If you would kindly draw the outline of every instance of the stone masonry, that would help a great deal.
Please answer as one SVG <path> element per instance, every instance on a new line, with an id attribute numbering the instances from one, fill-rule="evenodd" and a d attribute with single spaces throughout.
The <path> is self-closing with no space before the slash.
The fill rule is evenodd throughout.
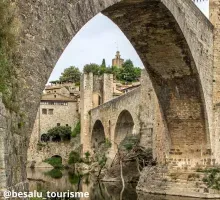
<path id="1" fill-rule="evenodd" d="M 219 0 L 210 0 L 210 5 L 214 5 L 211 10 L 213 25 L 200 11 L 191 0 L 177 0 L 173 1 L 167 0 L 127 0 L 123 1 L 117 0 L 87 0 L 57 1 L 53 0 L 39 1 L 17 0 L 11 2 L 17 9 L 17 13 L 21 26 L 21 31 L 18 41 L 19 47 L 16 53 L 20 63 L 16 66 L 18 89 L 15 95 L 20 109 L 19 113 L 6 111 L 6 116 L 0 118 L 3 125 L 1 141 L 1 177 L 1 186 L 22 191 L 27 189 L 26 180 L 26 172 L 27 150 L 30 137 L 40 100 L 41 94 L 52 70 L 59 57 L 70 40 L 90 19 L 100 12 L 102 12 L 118 25 L 134 47 L 141 59 L 148 73 L 157 97 L 164 127 L 167 132 L 172 149 L 169 149 L 169 155 L 173 155 L 173 159 L 179 159 L 186 164 L 186 158 L 190 157 L 190 162 L 197 159 L 198 155 L 207 156 L 206 162 L 200 159 L 200 163 L 209 164 L 219 161 L 216 145 L 218 140 L 215 136 L 213 121 L 213 99 L 217 99 L 218 92 L 213 92 L 213 76 L 218 77 L 218 28 Z M 87 137 L 90 130 L 83 130 L 83 145 L 88 146 Z M 88 84 L 85 88 L 85 97 L 90 95 L 90 88 L 92 84 Z M 89 115 L 84 115 L 83 122 L 87 123 Z M 92 110 L 92 103 L 88 103 L 88 110 Z"/>

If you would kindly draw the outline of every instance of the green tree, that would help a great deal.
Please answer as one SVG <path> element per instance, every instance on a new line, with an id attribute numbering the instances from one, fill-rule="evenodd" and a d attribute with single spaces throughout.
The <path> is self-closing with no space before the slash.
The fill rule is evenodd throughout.
<path id="1" fill-rule="evenodd" d="M 81 73 L 78 68 L 74 66 L 70 66 L 69 68 L 66 68 L 60 77 L 60 81 L 62 82 L 66 82 L 68 81 L 76 83 L 80 82 L 80 79 Z"/>
<path id="2" fill-rule="evenodd" d="M 90 73 L 91 72 L 95 75 L 100 75 L 100 66 L 99 65 L 94 63 L 89 63 L 91 64 L 87 64 L 84 66 L 84 70 L 83 68 L 84 73 Z"/>
<path id="3" fill-rule="evenodd" d="M 133 62 L 129 59 L 130 60 L 126 60 L 123 64 L 121 69 L 120 67 L 120 71 L 118 77 L 119 79 L 125 81 L 130 82 L 137 81 L 141 74 L 141 69 L 136 67 L 134 67 Z"/>
<path id="4" fill-rule="evenodd" d="M 106 68 L 106 62 L 104 58 L 102 61 L 101 67 Z"/>
<path id="5" fill-rule="evenodd" d="M 58 126 L 53 128 L 49 130 L 48 131 L 47 135 L 54 138 L 58 137 L 62 138 L 64 140 L 70 140 L 71 134 L 71 127 L 67 126 Z"/>

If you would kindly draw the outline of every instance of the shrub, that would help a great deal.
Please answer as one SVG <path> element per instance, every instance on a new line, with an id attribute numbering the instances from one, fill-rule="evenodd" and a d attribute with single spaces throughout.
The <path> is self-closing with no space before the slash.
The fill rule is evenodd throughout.
<path id="1" fill-rule="evenodd" d="M 80 157 L 80 154 L 79 153 L 75 151 L 71 151 L 69 155 L 68 165 L 69 164 L 73 164 L 78 163 L 82 161 Z"/>
<path id="2" fill-rule="evenodd" d="M 133 144 L 131 143 L 126 143 L 128 144 L 124 144 L 124 146 L 126 149 L 127 150 L 131 150 L 133 148 Z"/>
<path id="3" fill-rule="evenodd" d="M 220 190 L 220 168 L 215 168 L 211 169 L 203 170 L 207 173 L 206 175 L 203 179 L 203 182 L 205 182 L 209 188 L 216 189 L 216 190 Z"/>
<path id="4" fill-rule="evenodd" d="M 90 152 L 88 151 L 85 153 L 86 159 L 89 159 L 90 156 Z"/>
<path id="5" fill-rule="evenodd" d="M 78 121 L 78 122 L 73 130 L 71 134 L 72 137 L 76 137 L 79 133 L 80 135 L 81 126 L 80 121 Z"/>
<path id="6" fill-rule="evenodd" d="M 58 169 L 59 168 L 63 168 L 62 162 L 62 158 L 58 156 L 54 156 L 54 157 L 49 158 L 44 161 L 45 162 L 53 166 L 53 167 Z"/>
<path id="7" fill-rule="evenodd" d="M 49 136 L 53 138 L 59 138 L 59 137 L 63 139 L 64 140 L 70 140 L 71 132 L 71 127 L 67 126 L 58 126 L 53 128 L 47 131 L 49 132 L 47 133 L 48 135 Z"/>
<path id="8" fill-rule="evenodd" d="M 72 184 L 78 184 L 80 180 L 81 176 L 81 175 L 69 172 L 68 174 L 69 182 Z"/>

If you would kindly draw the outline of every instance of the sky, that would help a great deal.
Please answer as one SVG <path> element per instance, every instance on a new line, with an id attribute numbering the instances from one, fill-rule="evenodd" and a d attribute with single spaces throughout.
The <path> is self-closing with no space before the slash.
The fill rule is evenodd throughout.
<path id="1" fill-rule="evenodd" d="M 115 56 L 117 50 L 119 50 L 123 59 L 131 59 L 135 66 L 143 68 L 143 64 L 140 59 L 135 50 L 124 34 L 121 31 L 116 24 L 115 24 L 108 18 L 100 13 L 99 13 L 86 24 L 82 28 L 73 38 L 70 42 L 57 62 L 48 82 L 52 80 L 58 80 L 60 76 L 64 69 L 70 66 L 76 66 L 82 71 L 84 64 L 94 63 L 101 64 L 103 58 L 105 58 L 107 66 L 111 64 L 112 60 Z M 205 0 L 201 2 L 196 3 L 203 13 L 208 17 L 209 13 L 209 6 L 208 8 L 209 1 Z"/>

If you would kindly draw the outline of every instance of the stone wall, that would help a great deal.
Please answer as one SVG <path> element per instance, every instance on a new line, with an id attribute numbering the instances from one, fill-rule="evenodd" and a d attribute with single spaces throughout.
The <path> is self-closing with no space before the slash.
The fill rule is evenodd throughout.
<path id="1" fill-rule="evenodd" d="M 43 161 L 46 159 L 50 158 L 53 156 L 57 155 L 62 157 L 62 164 L 67 166 L 70 152 L 75 150 L 80 147 L 80 143 L 79 136 L 78 137 L 71 140 L 71 142 L 57 142 L 39 143 L 35 143 L 30 146 L 28 150 L 28 157 L 27 159 L 28 163 L 27 167 L 31 167 L 32 164 L 34 164 L 34 167 L 45 167 L 46 165 Z"/>
<path id="2" fill-rule="evenodd" d="M 67 124 L 73 129 L 79 120 L 78 106 L 77 102 L 67 102 L 66 101 L 67 105 L 49 105 L 41 104 L 39 108 L 35 123 L 36 123 L 37 120 L 39 124 L 39 129 L 40 135 L 44 133 L 47 133 L 48 130 L 57 126 L 57 122 L 58 124 L 59 122 L 60 126 L 66 126 Z M 42 114 L 42 109 L 47 109 L 47 114 Z M 48 112 L 49 109 L 53 109 L 53 113 L 51 116 Z M 33 133 L 31 134 L 35 134 L 37 133 Z"/>

